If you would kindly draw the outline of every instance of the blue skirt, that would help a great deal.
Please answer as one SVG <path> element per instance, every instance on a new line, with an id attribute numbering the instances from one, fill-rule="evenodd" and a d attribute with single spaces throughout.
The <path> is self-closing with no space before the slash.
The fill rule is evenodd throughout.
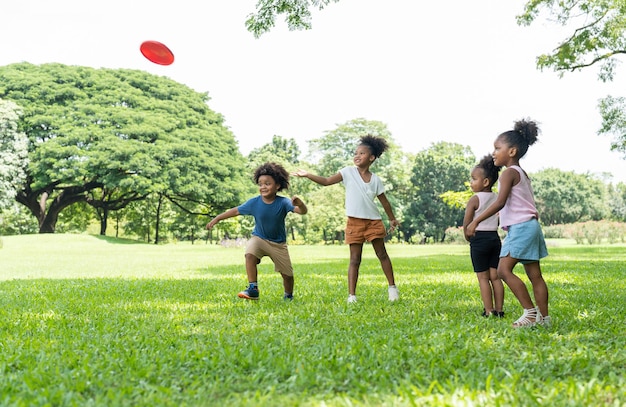
<path id="1" fill-rule="evenodd" d="M 509 256 L 520 261 L 523 264 L 539 261 L 542 258 L 547 257 L 548 253 L 543 233 L 540 225 L 537 219 L 532 219 L 522 223 L 509 226 L 507 235 L 503 241 L 500 253 L 500 257 L 504 257 Z"/>

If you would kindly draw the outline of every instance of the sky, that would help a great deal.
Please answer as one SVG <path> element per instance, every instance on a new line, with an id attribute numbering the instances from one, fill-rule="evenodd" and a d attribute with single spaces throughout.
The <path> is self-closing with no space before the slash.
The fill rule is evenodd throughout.
<path id="1" fill-rule="evenodd" d="M 611 137 L 597 135 L 601 122 L 596 102 L 607 95 L 625 96 L 626 68 L 622 67 L 611 84 L 598 81 L 596 67 L 560 76 L 552 71 L 538 71 L 534 58 L 555 48 L 570 32 L 549 22 L 546 15 L 529 27 L 518 26 L 514 17 L 522 12 L 525 0 L 446 0 L 426 2 L 395 0 L 341 0 L 313 13 L 312 30 L 290 32 L 280 16 L 273 30 L 257 39 L 245 29 L 246 16 L 255 11 L 256 0 L 121 0 L 95 1 L 73 0 L 23 0 L 4 3 L 0 12 L 0 66 L 21 62 L 37 64 L 53 62 L 81 66 L 136 69 L 167 77 L 210 96 L 209 107 L 222 115 L 244 154 L 271 141 L 274 135 L 296 140 L 305 155 L 308 151 L 308 142 L 351 120 L 361 118 L 383 122 L 403 151 L 417 153 L 441 141 L 469 146 L 478 159 L 492 151 L 495 136 L 512 128 L 514 121 L 528 117 L 540 123 L 541 135 L 520 163 L 529 173 L 549 168 L 592 174 L 612 173 L 612 182 L 626 182 L 626 161 L 620 153 L 610 151 Z M 141 42 L 152 39 L 166 44 L 175 54 L 175 62 L 167 67 L 149 62 L 138 50 Z"/>

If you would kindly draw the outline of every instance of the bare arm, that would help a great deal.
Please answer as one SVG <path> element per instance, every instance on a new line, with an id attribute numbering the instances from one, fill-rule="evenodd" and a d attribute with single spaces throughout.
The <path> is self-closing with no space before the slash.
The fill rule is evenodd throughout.
<path id="1" fill-rule="evenodd" d="M 234 207 L 218 215 L 214 218 L 207 224 L 206 229 L 212 229 L 219 221 L 233 217 L 237 216 L 239 215 L 239 211 L 237 207 Z"/>
<path id="2" fill-rule="evenodd" d="M 307 213 L 308 209 L 302 200 L 298 197 L 294 196 L 292 199 L 292 203 L 295 207 L 294 209 L 294 213 L 299 213 L 297 214 L 303 215 Z"/>
<path id="3" fill-rule="evenodd" d="M 474 195 L 470 199 L 467 204 L 464 217 L 463 224 L 464 235 L 466 240 L 469 241 L 471 236 L 467 234 L 467 228 L 468 226 L 474 218 L 475 212 L 478 208 L 479 203 L 478 196 Z"/>
<path id="4" fill-rule="evenodd" d="M 392 210 L 391 205 L 383 192 L 378 197 L 379 200 L 382 205 L 384 210 L 387 215 L 390 222 L 390 232 L 394 230 L 398 227 L 400 226 L 400 224 L 395 217 Z"/>
<path id="5" fill-rule="evenodd" d="M 336 184 L 342 181 L 342 176 L 339 172 L 329 177 L 323 177 L 318 175 L 312 174 L 302 169 L 298 169 L 293 175 L 299 177 L 304 177 L 309 179 L 321 185 L 326 186 Z"/>
<path id="6" fill-rule="evenodd" d="M 476 228 L 482 221 L 499 212 L 504 206 L 512 189 L 513 186 L 519 182 L 519 173 L 514 169 L 506 169 L 500 177 L 498 185 L 499 186 L 498 197 L 487 209 L 467 225 L 465 233 L 469 236 L 474 236 Z"/>

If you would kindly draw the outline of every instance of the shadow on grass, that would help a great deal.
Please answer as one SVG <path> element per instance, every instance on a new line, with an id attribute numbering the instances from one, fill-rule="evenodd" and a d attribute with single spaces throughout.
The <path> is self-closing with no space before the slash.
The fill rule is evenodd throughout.
<path id="1" fill-rule="evenodd" d="M 111 244 L 133 245 L 137 244 L 142 245 L 149 245 L 154 243 L 150 243 L 131 239 L 124 238 L 120 238 L 108 236 L 96 235 L 90 235 L 97 239 Z"/>

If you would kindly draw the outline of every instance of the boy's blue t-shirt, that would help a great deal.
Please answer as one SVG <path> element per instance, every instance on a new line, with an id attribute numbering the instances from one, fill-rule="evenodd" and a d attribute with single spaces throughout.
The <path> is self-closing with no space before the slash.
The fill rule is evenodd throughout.
<path id="1" fill-rule="evenodd" d="M 281 196 L 276 196 L 276 199 L 270 204 L 264 203 L 260 195 L 250 199 L 238 207 L 240 215 L 252 215 L 255 220 L 255 226 L 252 234 L 266 240 L 278 243 L 282 243 L 286 242 L 285 218 L 289 212 L 293 212 L 294 206 L 289 198 Z"/>

